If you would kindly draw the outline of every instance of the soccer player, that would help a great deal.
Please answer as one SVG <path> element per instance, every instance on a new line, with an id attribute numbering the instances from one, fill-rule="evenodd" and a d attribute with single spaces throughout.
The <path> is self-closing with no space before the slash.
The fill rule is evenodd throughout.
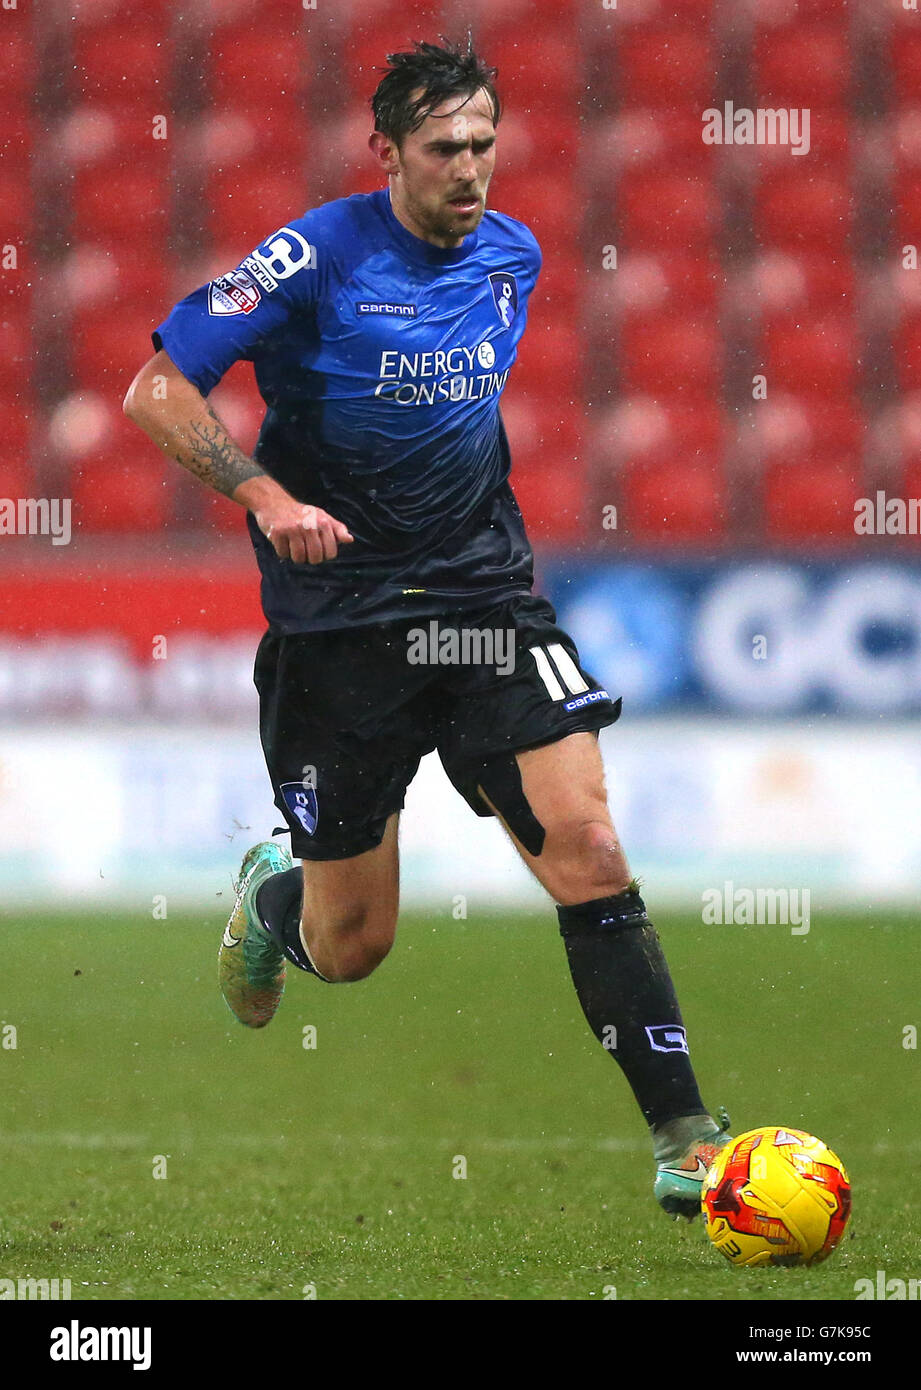
<path id="1" fill-rule="evenodd" d="M 180 301 L 152 336 L 156 352 L 130 386 L 124 409 L 162 449 L 208 485 L 243 505 L 260 567 L 267 629 L 255 659 L 262 743 L 275 794 L 300 867 L 273 841 L 256 845 L 245 855 L 218 960 L 223 997 L 242 1024 L 264 1027 L 282 999 L 286 960 L 325 983 L 368 977 L 392 948 L 398 913 L 398 818 L 421 755 L 437 749 L 448 777 L 478 816 L 497 816 L 521 856 L 555 904 L 574 986 L 590 1027 L 620 1064 L 653 1136 L 655 1198 L 673 1216 L 697 1214 L 703 1175 L 727 1136 L 701 1101 L 671 976 L 609 815 L 597 732 L 617 719 L 621 707 L 580 664 L 578 652 L 547 601 L 533 594 L 532 554 L 509 480 L 510 456 L 499 407 L 541 263 L 540 247 L 526 225 L 486 206 L 500 114 L 494 70 L 467 46 L 421 44 L 393 55 L 372 99 L 374 127 L 368 143 L 387 187 L 318 205 L 271 235 L 234 269 Z M 253 458 L 243 454 L 206 401 L 212 388 L 237 359 L 251 360 L 267 411 Z M 443 633 L 468 662 L 444 664 Z M 514 660 L 494 659 L 507 633 Z"/>

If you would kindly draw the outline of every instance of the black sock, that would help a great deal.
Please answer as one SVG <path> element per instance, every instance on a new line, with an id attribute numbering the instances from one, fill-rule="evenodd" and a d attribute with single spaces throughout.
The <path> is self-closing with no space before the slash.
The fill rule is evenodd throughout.
<path id="1" fill-rule="evenodd" d="M 686 1036 L 672 981 L 658 938 L 638 892 L 628 890 L 616 895 L 556 909 L 576 991 L 588 1022 L 596 1036 L 619 1063 L 650 1126 L 662 1125 L 679 1116 L 706 1114 L 687 1051 Z"/>
<path id="2" fill-rule="evenodd" d="M 288 958 L 299 968 L 323 979 L 305 952 L 300 933 L 300 923 L 303 887 L 302 869 L 293 866 L 290 870 L 275 873 L 260 886 L 255 895 L 255 905 L 259 920 Z"/>

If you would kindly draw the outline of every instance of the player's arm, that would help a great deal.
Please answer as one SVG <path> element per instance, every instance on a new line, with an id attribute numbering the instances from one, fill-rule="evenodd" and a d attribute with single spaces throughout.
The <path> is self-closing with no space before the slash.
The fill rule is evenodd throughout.
<path id="1" fill-rule="evenodd" d="M 353 541 L 346 526 L 318 507 L 302 504 L 293 498 L 236 444 L 204 396 L 179 370 L 163 349 L 151 358 L 134 379 L 124 400 L 124 412 L 165 452 L 207 485 L 249 509 L 280 558 L 315 564 L 335 558 L 339 544 Z"/>

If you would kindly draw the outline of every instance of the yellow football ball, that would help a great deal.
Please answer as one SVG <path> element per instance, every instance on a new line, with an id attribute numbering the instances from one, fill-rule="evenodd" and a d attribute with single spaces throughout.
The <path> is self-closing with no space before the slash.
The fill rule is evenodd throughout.
<path id="1" fill-rule="evenodd" d="M 819 1139 L 795 1128 L 767 1126 L 744 1133 L 725 1145 L 708 1171 L 702 1187 L 702 1206 L 708 1236 L 715 1247 L 734 1265 L 751 1267 L 769 1265 L 812 1265 L 827 1258 L 841 1239 L 850 1217 L 851 1197 L 849 1180 L 842 1161 Z"/>

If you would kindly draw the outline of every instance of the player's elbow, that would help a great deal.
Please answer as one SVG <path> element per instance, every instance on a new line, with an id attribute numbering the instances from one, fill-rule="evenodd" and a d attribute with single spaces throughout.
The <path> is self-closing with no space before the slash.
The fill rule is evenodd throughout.
<path id="1" fill-rule="evenodd" d="M 136 413 L 136 403 L 135 382 L 131 383 L 123 399 L 122 408 L 124 415 L 134 421 Z"/>
<path id="2" fill-rule="evenodd" d="M 147 408 L 152 400 L 152 388 L 150 366 L 148 362 L 137 374 L 128 388 L 122 404 L 123 413 L 135 423 L 142 426 L 147 415 Z"/>

